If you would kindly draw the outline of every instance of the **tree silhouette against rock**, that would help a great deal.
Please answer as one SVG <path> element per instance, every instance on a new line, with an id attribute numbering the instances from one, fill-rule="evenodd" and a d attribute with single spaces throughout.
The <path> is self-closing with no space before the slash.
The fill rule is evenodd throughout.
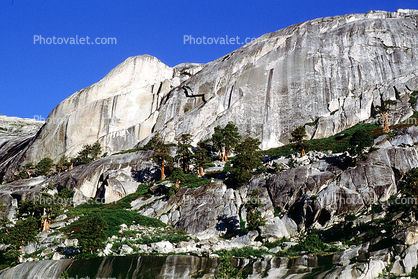
<path id="1" fill-rule="evenodd" d="M 177 149 L 176 159 L 180 162 L 184 173 L 189 173 L 190 167 L 190 165 L 193 159 L 193 150 L 192 152 L 193 147 L 191 144 L 191 134 L 187 133 L 188 134 L 182 134 L 178 140 Z"/>
<path id="2" fill-rule="evenodd" d="M 228 161 L 228 156 L 231 150 L 233 150 L 241 140 L 241 136 L 238 131 L 238 129 L 233 122 L 228 122 L 228 123 L 223 130 L 223 138 L 225 151 L 224 156 L 224 161 Z"/>
<path id="3" fill-rule="evenodd" d="M 211 138 L 212 143 L 215 150 L 216 151 L 220 153 L 221 162 L 225 160 L 223 150 L 225 145 L 224 142 L 224 138 L 223 131 L 222 127 L 218 125 L 214 128 L 214 132 Z"/>
<path id="4" fill-rule="evenodd" d="M 194 155 L 197 171 L 199 176 L 204 176 L 204 168 L 212 162 L 212 160 L 209 154 L 208 148 L 209 148 L 208 144 L 204 141 L 199 141 L 195 150 L 195 154 Z"/>
<path id="5" fill-rule="evenodd" d="M 292 137 L 291 141 L 295 143 L 296 148 L 299 150 L 301 150 L 301 155 L 304 156 L 306 155 L 305 150 L 305 143 L 304 139 L 306 136 L 306 131 L 304 126 L 300 126 L 294 130 L 291 134 Z"/>
<path id="6" fill-rule="evenodd" d="M 171 168 L 173 165 L 173 158 L 170 154 L 170 150 L 169 145 L 165 144 L 159 134 L 157 134 L 151 139 L 152 143 L 153 144 L 147 145 L 150 149 L 155 151 L 155 153 L 151 158 L 152 160 L 160 166 L 161 176 L 161 180 L 165 180 L 165 168 L 166 166 Z"/>
<path id="7" fill-rule="evenodd" d="M 260 166 L 261 164 L 261 157 L 258 151 L 260 150 L 259 146 L 261 141 L 250 137 L 246 139 L 235 148 L 237 154 L 233 163 L 232 172 L 232 183 L 234 184 L 241 185 L 249 181 L 252 176 L 252 170 Z"/>

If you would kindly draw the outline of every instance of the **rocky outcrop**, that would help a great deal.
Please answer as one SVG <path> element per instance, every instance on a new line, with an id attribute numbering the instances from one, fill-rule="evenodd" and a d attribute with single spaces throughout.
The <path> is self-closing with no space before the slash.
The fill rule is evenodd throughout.
<path id="1" fill-rule="evenodd" d="M 26 278 L 59 278 L 60 274 L 74 261 L 70 259 L 65 260 L 56 261 L 52 260 L 48 260 L 37 262 L 30 262 L 19 265 L 1 273 L 0 274 L 0 278 L 3 279 Z"/>
<path id="2" fill-rule="evenodd" d="M 9 117 L 0 115 L 0 184 L 3 176 L 13 176 L 14 171 L 18 169 L 18 163 L 16 162 L 16 158 L 20 158 L 26 149 L 31 143 L 39 130 L 46 122 L 33 119 L 24 119 L 16 117 Z M 13 171 L 9 170 L 13 168 Z"/>
<path id="3" fill-rule="evenodd" d="M 370 117 L 374 109 L 384 100 L 409 99 L 408 93 L 418 88 L 416 53 L 418 39 L 416 21 L 418 15 L 416 11 L 400 10 L 394 13 L 376 12 L 318 19 L 295 25 L 264 36 L 219 59 L 205 65 L 199 73 L 193 76 L 180 87 L 174 89 L 163 102 L 155 127 L 155 131 L 161 131 L 169 142 L 182 133 L 187 132 L 192 133 L 196 140 L 207 137 L 213 130 L 214 126 L 232 121 L 239 127 L 239 131 L 244 137 L 251 136 L 261 139 L 262 148 L 270 148 L 287 142 L 290 132 L 299 126 L 320 119 L 312 132 L 314 139 L 329 136 Z M 391 118 L 391 123 L 399 122 L 405 115 L 412 113 L 409 105 L 409 109 L 399 110 L 399 114 Z M 187 114 L 181 113 L 186 106 L 192 107 Z M 194 95 L 203 97 L 190 98 Z"/>
<path id="4" fill-rule="evenodd" d="M 9 140 L 27 136 L 34 136 L 45 123 L 45 121 L 41 121 L 40 116 L 34 116 L 34 119 L 24 119 L 16 117 L 8 117 L 0 114 L 0 145 Z"/>
<path id="5" fill-rule="evenodd" d="M 173 68 L 168 67 L 155 58 L 147 55 L 129 58 L 96 84 L 77 92 L 65 100 L 52 111 L 41 131 L 20 156 L 10 155 L 7 160 L 13 160 L 13 172 L 1 171 L 4 181 L 12 180 L 14 171 L 24 163 L 40 161 L 43 157 L 49 157 L 56 161 L 64 154 L 72 158 L 84 145 L 99 141 L 107 152 L 111 153 L 145 143 L 153 132 L 160 132 L 167 142 L 172 142 L 182 133 L 192 133 L 194 143 L 211 135 L 214 127 L 232 121 L 236 124 L 244 138 L 249 136 L 260 138 L 263 149 L 282 145 L 288 142 L 290 132 L 301 125 L 318 120 L 314 127 L 309 127 L 309 134 L 315 138 L 326 137 L 369 118 L 383 100 L 397 100 L 396 113 L 390 113 L 390 124 L 398 123 L 413 113 L 408 102 L 410 92 L 418 88 L 417 67 L 418 33 L 416 23 L 418 12 L 411 10 L 400 10 L 392 13 L 382 11 L 318 19 L 299 24 L 265 35 L 229 54 L 205 65 L 186 63 Z"/>
<path id="6" fill-rule="evenodd" d="M 88 164 L 75 167 L 74 169 L 60 174 L 49 177 L 37 177 L 29 179 L 19 180 L 0 186 L 0 197 L 9 208 L 9 216 L 12 217 L 15 211 L 18 202 L 22 199 L 32 199 L 39 197 L 39 193 L 42 188 L 50 184 L 59 189 L 67 188 L 75 191 L 74 197 L 69 201 L 59 201 L 68 204 L 79 204 L 91 199 L 95 199 L 105 203 L 113 202 L 127 195 L 136 191 L 139 184 L 156 180 L 158 173 L 158 168 L 150 158 L 154 151 L 137 151 L 139 152 L 111 156 L 94 161 Z"/>

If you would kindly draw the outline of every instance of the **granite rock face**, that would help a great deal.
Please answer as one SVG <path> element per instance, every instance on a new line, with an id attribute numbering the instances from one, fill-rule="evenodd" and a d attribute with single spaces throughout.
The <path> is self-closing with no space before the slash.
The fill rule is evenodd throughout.
<path id="1" fill-rule="evenodd" d="M 42 188 L 50 184 L 59 189 L 65 188 L 74 190 L 75 194 L 71 201 L 58 201 L 61 202 L 79 204 L 91 199 L 95 199 L 107 203 L 118 200 L 127 195 L 136 191 L 139 184 L 146 182 L 152 178 L 154 181 L 157 177 L 158 168 L 150 158 L 153 154 L 153 151 L 137 151 L 139 152 L 111 156 L 94 161 L 88 164 L 75 167 L 74 169 L 51 177 L 46 177 L 42 176 L 29 179 L 19 180 L 0 186 L 0 198 L 9 208 L 9 219 L 16 212 L 17 202 L 21 200 L 40 198 L 39 193 Z"/>
<path id="2" fill-rule="evenodd" d="M 6 172 L 4 164 L 0 165 L 3 181 L 11 180 L 15 171 L 28 162 L 36 163 L 46 156 L 56 161 L 63 155 L 74 157 L 84 144 L 101 143 L 105 152 L 111 153 L 144 144 L 154 132 L 160 132 L 167 142 L 172 142 L 183 133 L 191 133 L 195 142 L 210 136 L 214 127 L 232 121 L 236 124 L 244 138 L 250 136 L 260 138 L 263 149 L 279 146 L 288 142 L 290 132 L 301 125 L 318 120 L 315 126 L 309 128 L 309 134 L 315 138 L 327 137 L 368 118 L 384 99 L 398 100 L 397 113 L 391 114 L 390 123 L 397 123 L 413 113 L 407 101 L 412 90 L 418 89 L 418 30 L 417 26 L 418 12 L 413 10 L 400 10 L 393 13 L 382 11 L 317 19 L 296 25 L 265 35 L 233 52 L 207 64 L 184 63 L 172 68 L 165 65 L 154 57 L 146 55 L 129 58 L 96 84 L 77 92 L 65 100 L 54 109 L 41 130 L 18 154 L 12 153 L 0 162 L 9 161 Z"/>
<path id="3" fill-rule="evenodd" d="M 205 65 L 199 73 L 193 76 L 180 87 L 173 89 L 164 101 L 154 129 L 160 131 L 166 136 L 166 140 L 171 141 L 184 132 L 188 132 L 194 135 L 196 140 L 207 137 L 216 125 L 224 125 L 229 121 L 236 123 L 241 134 L 245 137 L 250 136 L 260 138 L 263 149 L 278 146 L 288 141 L 289 133 L 299 126 L 320 119 L 312 133 L 314 138 L 327 137 L 370 117 L 375 107 L 380 105 L 382 100 L 399 99 L 418 88 L 416 48 L 418 42 L 417 11 L 400 11 L 394 13 L 376 12 L 318 19 L 295 25 L 264 36 L 219 59 Z M 391 117 L 391 122 L 396 122 L 409 112 L 406 108 L 401 114 Z M 191 108 L 185 115 L 182 109 L 187 106 Z"/>

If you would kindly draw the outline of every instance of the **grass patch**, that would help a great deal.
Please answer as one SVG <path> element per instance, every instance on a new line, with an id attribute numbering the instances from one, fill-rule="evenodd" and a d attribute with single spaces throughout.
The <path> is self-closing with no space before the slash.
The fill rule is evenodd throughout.
<path id="1" fill-rule="evenodd" d="M 111 154 L 114 155 L 120 155 L 125 154 L 132 153 L 143 150 L 147 150 L 147 149 L 143 147 L 138 147 L 140 148 L 135 148 L 126 150 L 119 152 Z"/>
<path id="2" fill-rule="evenodd" d="M 242 248 L 234 248 L 231 250 L 226 250 L 224 249 L 213 252 L 221 257 L 223 257 L 227 255 L 231 255 L 232 257 L 239 258 L 247 258 L 251 257 L 262 258 L 263 253 L 264 254 L 271 254 L 265 249 L 254 249 L 254 247 L 250 246 L 246 246 Z"/>
<path id="3" fill-rule="evenodd" d="M 318 151 L 327 151 L 329 150 L 335 153 L 339 153 L 348 150 L 350 146 L 349 142 L 353 134 L 357 131 L 363 129 L 367 132 L 371 134 L 373 138 L 376 138 L 384 133 L 382 127 L 372 124 L 365 124 L 363 125 L 357 125 L 343 131 L 335 135 L 331 136 L 327 138 L 319 139 L 313 139 L 306 142 L 305 151 L 317 150 Z M 277 148 L 273 148 L 262 152 L 263 155 L 274 156 L 288 156 L 293 153 L 296 149 L 294 144 L 290 144 Z"/>
<path id="4" fill-rule="evenodd" d="M 158 227 L 165 227 L 166 225 L 161 221 L 157 219 L 151 218 L 141 215 L 135 211 L 126 210 L 131 208 L 131 201 L 142 197 L 148 195 L 148 185 L 142 184 L 138 186 L 137 191 L 125 197 L 114 203 L 105 204 L 95 201 L 91 201 L 80 205 L 74 208 L 69 208 L 67 215 L 73 218 L 76 216 L 84 216 L 97 213 L 101 215 L 106 222 L 108 226 L 106 233 L 106 236 L 119 235 L 118 231 L 121 224 L 125 224 L 129 226 L 134 223 L 141 226 Z M 68 234 L 79 231 L 80 227 L 84 224 L 82 220 L 78 220 L 63 228 L 62 231 Z"/>
<path id="5" fill-rule="evenodd" d="M 280 246 L 281 247 L 283 248 L 284 247 L 283 243 L 286 242 L 291 241 L 285 237 L 282 238 L 273 242 L 268 242 L 263 245 L 269 249 Z"/>
<path id="6" fill-rule="evenodd" d="M 157 219 L 144 216 L 134 211 L 130 211 L 123 209 L 105 209 L 96 208 L 92 209 L 89 209 L 87 214 L 93 214 L 97 213 L 101 215 L 107 224 L 108 228 L 105 233 L 108 238 L 114 235 L 119 235 L 120 224 L 125 224 L 129 226 L 135 223 L 135 224 L 143 226 L 154 227 L 165 227 L 166 225 L 161 221 Z M 62 231 L 68 235 L 76 234 L 84 224 L 83 220 L 78 220 L 63 228 Z"/>

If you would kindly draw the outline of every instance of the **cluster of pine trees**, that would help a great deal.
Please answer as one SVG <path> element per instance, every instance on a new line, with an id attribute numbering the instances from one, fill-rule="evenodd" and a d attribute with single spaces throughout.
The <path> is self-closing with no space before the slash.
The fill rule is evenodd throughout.
<path id="1" fill-rule="evenodd" d="M 73 169 L 74 165 L 80 165 L 89 163 L 99 158 L 102 152 L 101 143 L 97 142 L 91 145 L 87 144 L 83 146 L 82 150 L 79 152 L 75 158 L 68 158 L 65 154 L 61 157 L 57 164 L 54 165 L 54 163 L 52 159 L 48 157 L 44 158 L 38 163 L 35 166 L 32 162 L 25 165 L 18 175 L 18 179 L 25 179 L 45 175 L 49 175 L 55 172 L 59 174 L 64 171 Z M 106 156 L 107 154 L 103 155 Z"/>
<path id="2" fill-rule="evenodd" d="M 147 144 L 144 148 L 154 150 L 156 154 L 151 158 L 160 166 L 161 176 L 161 180 L 164 180 L 167 169 L 173 170 L 175 163 L 186 175 L 192 171 L 192 166 L 194 166 L 193 170 L 200 176 L 204 176 L 204 168 L 210 166 L 214 160 L 219 159 L 225 162 L 229 160 L 229 154 L 236 153 L 233 165 L 232 173 L 237 182 L 241 182 L 248 181 L 251 176 L 252 170 L 261 164 L 260 157 L 258 153 L 260 142 L 258 139 L 248 138 L 243 141 L 238 129 L 233 122 L 229 122 L 225 127 L 218 126 L 214 128 L 214 133 L 208 140 L 200 141 L 194 147 L 192 144 L 192 138 L 191 134 L 182 134 L 178 139 L 178 145 L 166 144 L 159 134 L 155 135 Z M 174 169 L 176 176 L 178 171 Z"/>

